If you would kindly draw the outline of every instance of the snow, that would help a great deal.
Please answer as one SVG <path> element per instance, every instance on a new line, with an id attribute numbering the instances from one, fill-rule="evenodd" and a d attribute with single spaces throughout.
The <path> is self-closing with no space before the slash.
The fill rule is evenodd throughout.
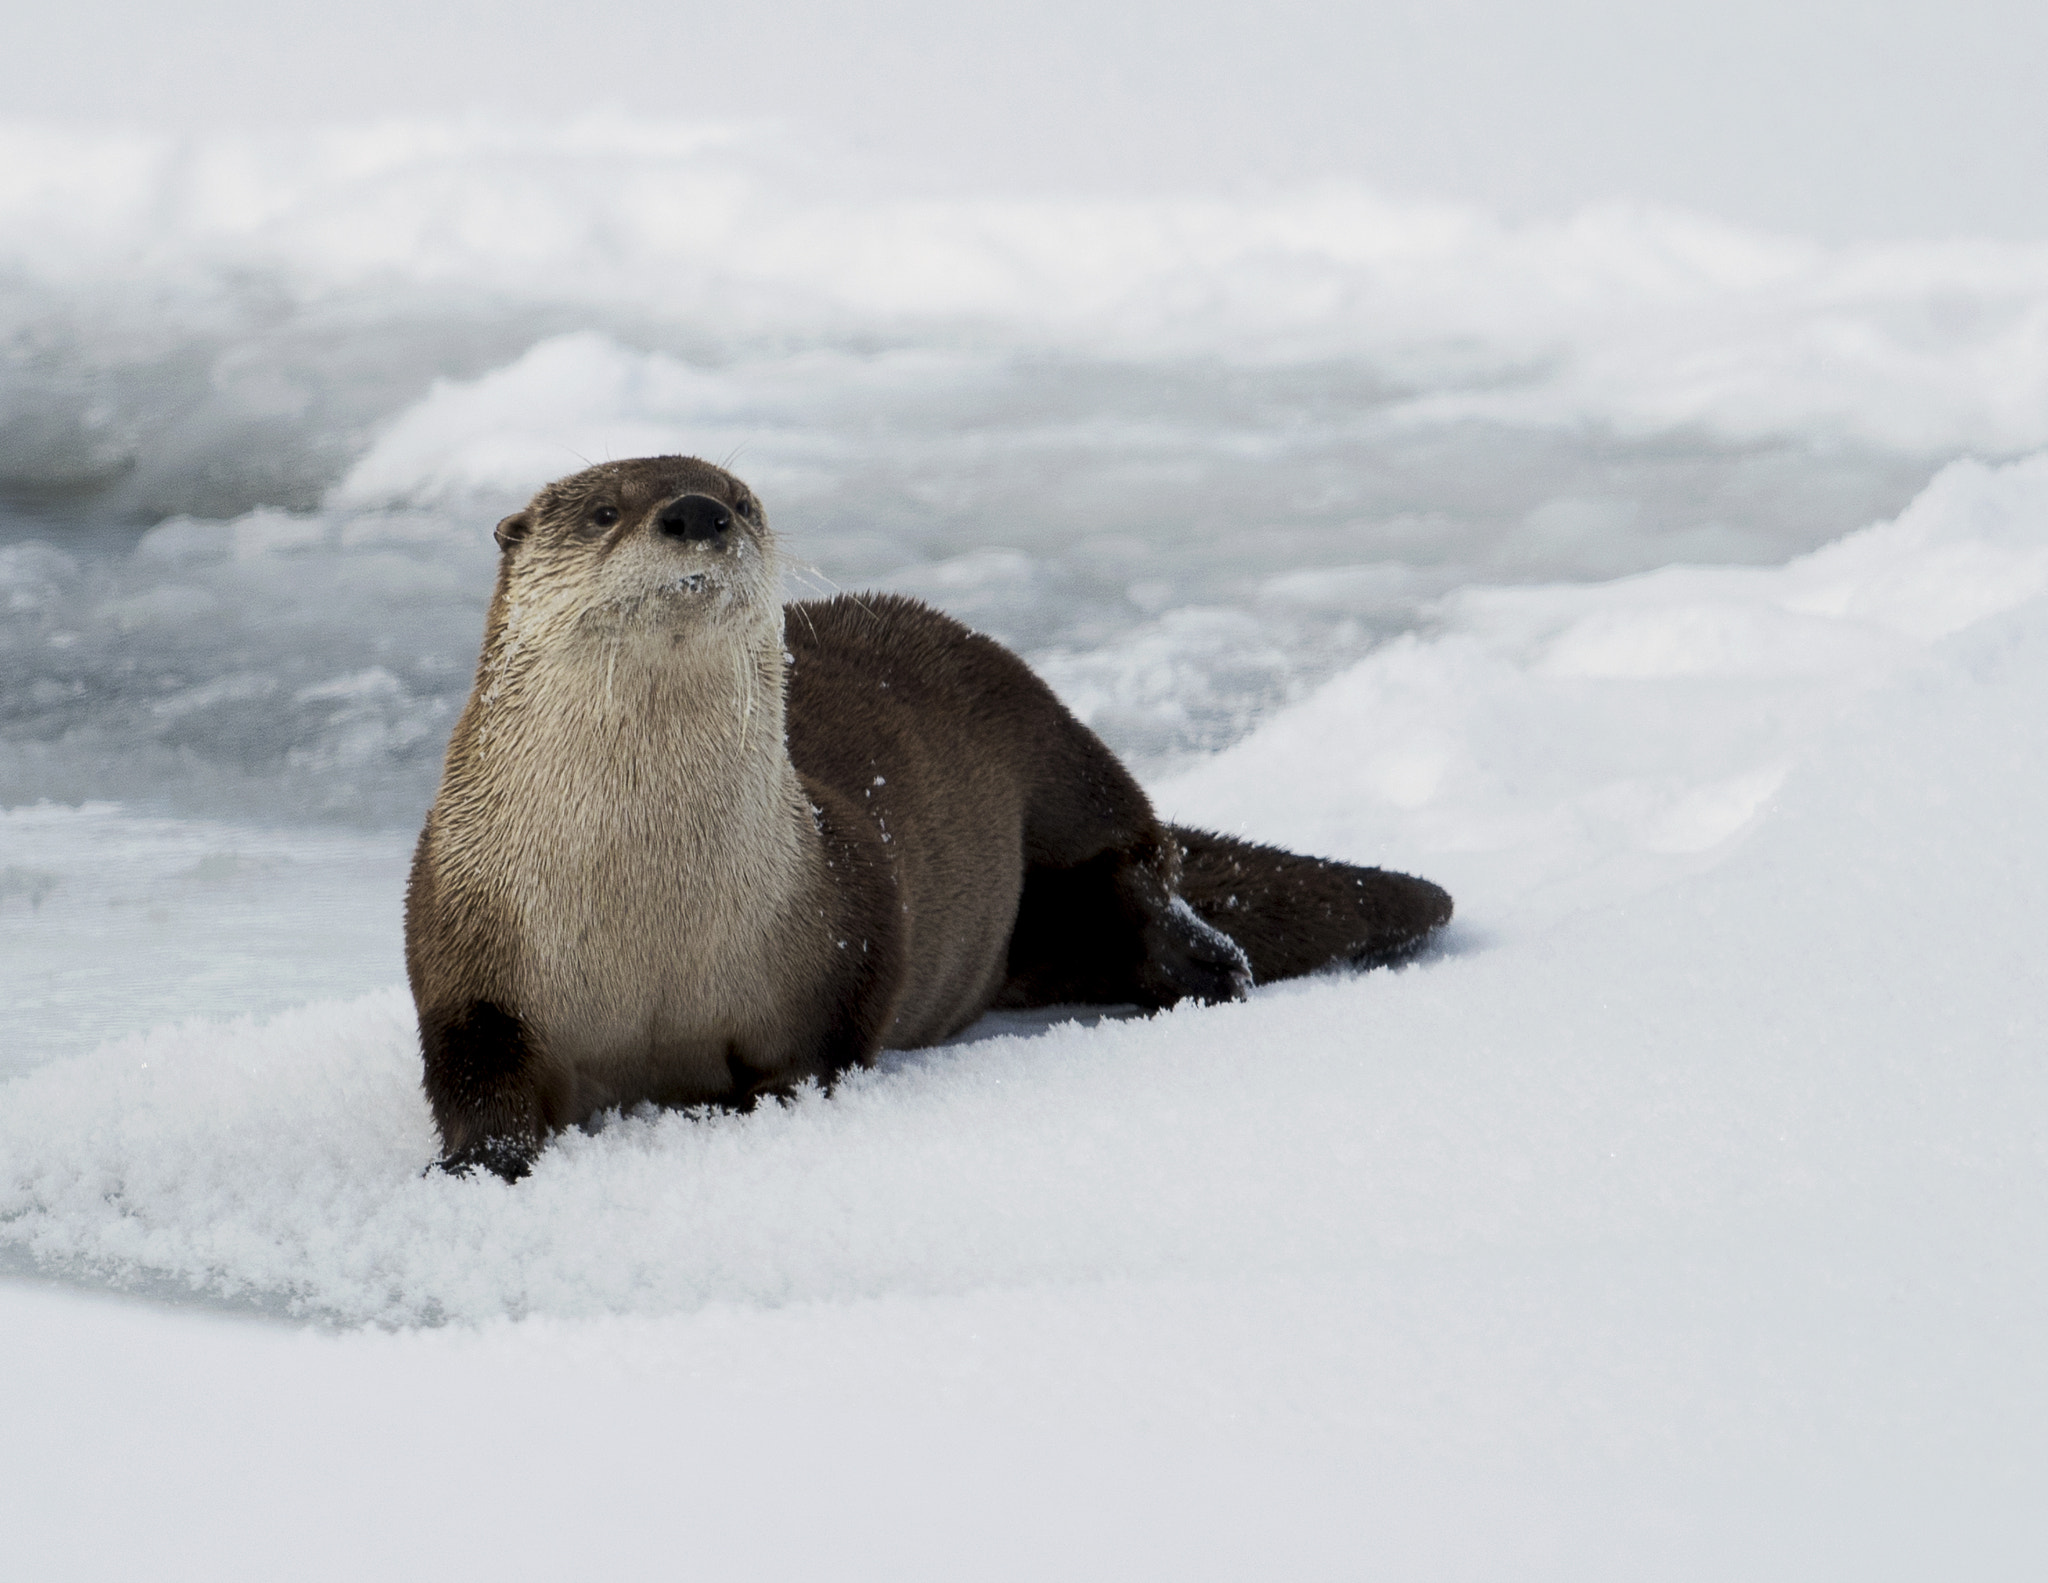
<path id="1" fill-rule="evenodd" d="M 2048 591 L 2048 457 L 1993 470 L 1968 461 L 1946 468 L 1895 521 L 1870 526 L 1776 569 L 1674 566 L 1605 584 L 1457 589 L 1426 609 L 1430 633 L 1396 639 L 1236 745 L 1153 787 L 1156 801 L 1174 817 L 1314 851 L 1397 866 L 1429 853 L 1431 875 L 1451 888 L 1466 916 L 1548 911 L 1617 898 L 1681 872 L 1743 830 L 1774 795 L 1819 725 L 1936 640 Z"/>
<path id="2" fill-rule="evenodd" d="M 174 1529 L 173 1570 L 290 1558 L 305 1571 L 610 1568 L 750 1577 L 831 1565 L 840 1574 L 1457 1576 L 2019 1576 L 2043 1561 L 2026 1494 L 2048 1469 L 2042 1355 L 2047 887 L 2037 791 L 2048 756 L 2048 462 L 1950 468 L 1901 516 L 1775 570 L 1680 568 L 1603 585 L 1455 593 L 1434 628 L 1375 653 L 1229 750 L 1155 788 L 1173 811 L 1430 873 L 1460 894 L 1461 917 L 1442 949 L 1408 968 L 1268 986 L 1247 1003 L 1136 1020 L 1012 1021 L 748 1118 L 637 1114 L 559 1141 L 520 1186 L 421 1175 L 433 1152 L 403 991 L 141 1031 L 12 1079 L 0 1125 L 0 1240 L 46 1272 L 317 1321 L 301 1332 L 0 1288 L 14 1355 L 42 1361 L 15 1392 L 8 1491 L 85 1575 L 117 1575 L 156 1524 Z M 109 1478 L 139 1487 L 110 1521 L 95 1513 Z"/>
<path id="3" fill-rule="evenodd" d="M 176 137 L 97 126 L 0 128 L 0 1121 L 1 1561 L 25 1575 L 1120 1577 L 1699 1578 L 2036 1576 L 2045 1392 L 2042 784 L 2048 751 L 2048 297 L 2039 242 L 1811 242 L 1626 204 L 1510 221 L 1341 181 L 1224 195 L 940 194 L 759 128 L 479 119 Z M 1172 817 L 1432 877 L 1460 906 L 1438 949 L 1403 969 L 1261 987 L 1248 1003 L 1158 1016 L 1014 1014 L 753 1117 L 630 1114 L 558 1141 L 519 1187 L 438 1177 L 399 957 L 399 906 L 410 845 L 474 664 L 497 514 L 586 459 L 676 448 L 730 460 L 770 503 L 795 593 L 875 586 L 919 594 L 1011 643 L 1127 758 Z"/>

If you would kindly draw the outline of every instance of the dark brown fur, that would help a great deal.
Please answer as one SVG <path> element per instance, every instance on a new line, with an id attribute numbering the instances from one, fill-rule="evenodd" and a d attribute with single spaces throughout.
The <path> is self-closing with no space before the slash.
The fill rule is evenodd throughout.
<path id="1" fill-rule="evenodd" d="M 915 601 L 886 595 L 791 604 L 781 615 L 786 666 L 739 668 L 783 730 L 787 757 L 765 753 L 758 773 L 727 770 L 732 699 L 715 691 L 656 702 L 670 667 L 710 667 L 772 639 L 748 547 L 773 559 L 765 521 L 739 482 L 699 461 L 665 458 L 602 467 L 552 487 L 500 530 L 508 544 L 475 695 L 456 733 L 440 798 L 422 836 L 407 904 L 408 966 L 420 1017 L 426 1086 L 452 1167 L 520 1175 L 547 1134 L 614 1104 L 738 1104 L 957 1032 L 993 1006 L 1232 999 L 1257 981 L 1400 956 L 1450 917 L 1450 898 L 1427 882 L 1162 825 L 1130 773 L 1012 652 Z M 632 609 L 626 712 L 615 727 L 574 720 L 576 746 L 549 747 L 550 652 L 589 641 L 575 622 L 520 588 L 551 590 L 554 561 L 578 577 L 622 544 L 647 564 L 706 569 L 717 595 L 679 595 L 648 617 L 612 592 L 594 610 Z M 706 988 L 703 1016 L 653 997 L 644 1033 L 591 1033 L 534 985 L 581 985 L 623 949 Z M 726 542 L 672 546 L 654 526 L 686 491 L 745 509 Z M 724 879 L 692 893 L 686 880 L 699 855 L 708 874 L 745 859 L 780 900 L 757 918 Z M 568 945 L 545 939 L 549 896 L 566 898 L 594 920 Z M 645 746 L 660 728 L 707 762 L 679 765 Z M 585 840 L 592 800 L 619 834 Z M 560 797 L 560 818 L 521 807 L 523 797 Z M 594 501 L 619 513 L 616 529 L 592 530 Z M 608 705 L 617 684 L 619 639 L 604 675 Z M 792 765 L 803 808 L 782 790 Z M 705 711 L 703 747 L 689 718 Z"/>

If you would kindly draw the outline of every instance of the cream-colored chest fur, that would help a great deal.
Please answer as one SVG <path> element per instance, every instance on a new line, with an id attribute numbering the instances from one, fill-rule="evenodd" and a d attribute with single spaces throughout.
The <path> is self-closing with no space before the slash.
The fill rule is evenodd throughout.
<path id="1" fill-rule="evenodd" d="M 446 786 L 436 811 L 439 867 L 446 885 L 475 896 L 512 927 L 511 995 L 553 1065 L 599 1103 L 662 1095 L 679 1087 L 721 1091 L 728 1050 L 771 1070 L 788 1035 L 789 1002 L 810 989 L 798 936 L 812 921 L 821 850 L 782 740 L 780 643 L 675 645 L 658 635 L 594 648 L 563 646 L 481 688 L 471 707 L 459 786 Z"/>

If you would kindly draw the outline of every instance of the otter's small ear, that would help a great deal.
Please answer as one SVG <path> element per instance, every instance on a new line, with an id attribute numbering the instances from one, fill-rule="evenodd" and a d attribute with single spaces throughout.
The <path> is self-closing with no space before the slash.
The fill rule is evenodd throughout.
<path id="1" fill-rule="evenodd" d="M 524 539 L 531 530 L 533 523 L 530 513 L 523 511 L 503 518 L 494 529 L 494 537 L 501 550 L 509 549 L 516 543 Z"/>

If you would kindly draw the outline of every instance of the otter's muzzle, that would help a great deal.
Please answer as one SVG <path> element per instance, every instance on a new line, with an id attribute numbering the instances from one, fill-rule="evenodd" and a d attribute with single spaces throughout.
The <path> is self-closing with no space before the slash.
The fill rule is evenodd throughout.
<path id="1" fill-rule="evenodd" d="M 732 512 L 725 504 L 705 494 L 686 494 L 663 507 L 655 520 L 656 529 L 662 535 L 682 542 L 706 542 L 721 548 L 735 521 Z"/>

